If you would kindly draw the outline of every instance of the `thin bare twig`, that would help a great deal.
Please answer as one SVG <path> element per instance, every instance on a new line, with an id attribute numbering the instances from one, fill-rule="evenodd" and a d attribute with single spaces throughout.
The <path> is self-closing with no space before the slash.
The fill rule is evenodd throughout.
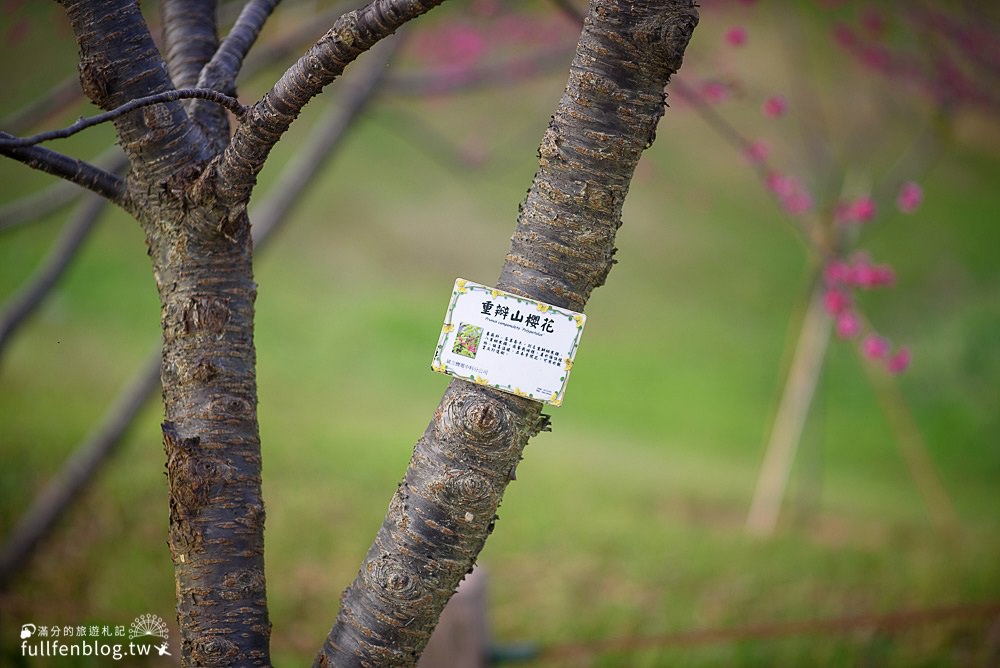
<path id="1" fill-rule="evenodd" d="M 128 205 L 124 179 L 90 163 L 39 146 L 9 147 L 0 143 L 0 154 L 17 160 L 28 166 L 61 178 L 81 186 L 101 195 L 126 209 Z M 17 139 L 6 133 L 0 131 L 0 139 Z"/>
<path id="2" fill-rule="evenodd" d="M 185 99 L 204 99 L 223 106 L 240 118 L 245 115 L 247 108 L 234 98 L 214 90 L 201 88 L 187 88 L 167 91 L 134 99 L 109 111 L 90 117 L 81 118 L 70 126 L 57 130 L 53 130 L 22 138 L 13 137 L 4 133 L 0 133 L 0 148 L 18 148 L 32 146 L 55 139 L 66 138 L 96 125 L 111 121 L 125 114 L 142 107 Z"/>
<path id="3" fill-rule="evenodd" d="M 936 529 L 946 534 L 954 532 L 959 525 L 958 517 L 950 497 L 935 467 L 924 438 L 894 378 L 859 352 L 860 360 L 894 437 L 894 441 L 916 487 L 924 502 L 931 520 Z"/>
<path id="4" fill-rule="evenodd" d="M 54 212 L 71 203 L 86 191 L 74 183 L 61 179 L 40 190 L 8 203 L 0 207 L 0 232 L 4 232 L 28 222 L 38 220 Z M 94 165 L 111 173 L 120 175 L 129 162 L 119 146 L 112 146 L 92 161 Z"/>
<path id="5" fill-rule="evenodd" d="M 343 0 L 335 5 L 311 15 L 311 19 L 291 28 L 289 32 L 264 44 L 260 44 L 258 48 L 247 54 L 239 76 L 246 77 L 255 74 L 281 60 L 299 52 L 304 43 L 315 42 L 318 36 L 325 32 L 323 26 L 329 26 L 347 11 L 357 7 L 357 0 Z"/>

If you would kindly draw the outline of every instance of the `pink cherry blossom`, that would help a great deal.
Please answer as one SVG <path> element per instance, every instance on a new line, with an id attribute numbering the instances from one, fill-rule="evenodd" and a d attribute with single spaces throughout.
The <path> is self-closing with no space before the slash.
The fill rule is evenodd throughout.
<path id="1" fill-rule="evenodd" d="M 773 95 L 766 99 L 762 106 L 762 111 L 763 115 L 769 118 L 776 118 L 784 115 L 787 110 L 788 103 L 785 97 L 781 95 Z"/>
<path id="2" fill-rule="evenodd" d="M 899 348 L 886 362 L 886 367 L 889 372 L 893 374 L 899 374 L 903 372 L 909 367 L 911 360 L 911 355 L 909 349 L 904 346 Z"/>
<path id="3" fill-rule="evenodd" d="M 860 331 L 860 321 L 857 315 L 852 310 L 845 310 L 836 315 L 835 329 L 837 334 L 840 338 L 848 339 L 856 336 Z"/>
<path id="4" fill-rule="evenodd" d="M 709 80 L 702 82 L 700 89 L 701 94 L 705 101 L 711 104 L 717 104 L 723 102 L 729 98 L 730 91 L 728 86 L 722 82 Z"/>
<path id="5" fill-rule="evenodd" d="M 851 265 L 849 283 L 857 287 L 866 289 L 892 284 L 895 279 L 894 271 L 887 265 L 874 265 L 867 258 L 863 257 L 856 261 Z"/>
<path id="6" fill-rule="evenodd" d="M 801 215 L 811 210 L 813 205 L 813 199 L 811 195 L 799 182 L 794 176 L 771 172 L 767 178 L 767 186 L 777 197 L 785 210 L 792 215 Z"/>
<path id="7" fill-rule="evenodd" d="M 874 334 L 866 336 L 861 345 L 861 350 L 866 357 L 873 360 L 883 359 L 888 353 L 890 345 L 886 339 L 880 336 Z"/>
<path id="8" fill-rule="evenodd" d="M 734 26 L 725 32 L 725 40 L 728 45 L 735 47 L 741 47 L 746 43 L 748 35 L 745 27 L 741 26 Z"/>
<path id="9" fill-rule="evenodd" d="M 833 315 L 837 315 L 843 312 L 849 308 L 851 304 L 851 300 L 848 294 L 836 288 L 828 288 L 824 294 L 824 307 L 828 314 Z"/>
<path id="10" fill-rule="evenodd" d="M 869 222 L 874 218 L 876 211 L 874 200 L 869 196 L 864 196 L 856 199 L 852 206 L 853 217 L 859 222 L 864 223 Z"/>
<path id="11" fill-rule="evenodd" d="M 896 200 L 897 207 L 903 213 L 909 214 L 915 211 L 920 207 L 923 197 L 923 193 L 922 188 L 916 183 L 911 181 L 904 183 L 900 188 Z"/>
<path id="12" fill-rule="evenodd" d="M 850 265 L 846 262 L 839 259 L 828 262 L 824 270 L 825 277 L 828 283 L 837 284 L 849 283 L 852 275 Z"/>
<path id="13" fill-rule="evenodd" d="M 835 217 L 838 222 L 845 224 L 861 224 L 869 222 L 874 219 L 876 212 L 876 207 L 873 199 L 869 196 L 863 196 L 853 201 L 845 201 L 838 204 L 835 211 Z"/>
<path id="14" fill-rule="evenodd" d="M 871 287 L 890 285 L 895 282 L 895 272 L 889 265 L 877 265 L 872 269 L 871 283 Z"/>

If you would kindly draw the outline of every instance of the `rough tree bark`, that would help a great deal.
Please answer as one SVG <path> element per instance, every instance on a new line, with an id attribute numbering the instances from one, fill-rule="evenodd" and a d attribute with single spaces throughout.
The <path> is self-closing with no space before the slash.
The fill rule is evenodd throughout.
<path id="1" fill-rule="evenodd" d="M 163 432 L 170 496 L 169 543 L 176 573 L 178 622 L 181 629 L 181 661 L 186 665 L 268 665 L 270 625 L 266 601 L 263 558 L 263 524 L 253 322 L 252 238 L 246 208 L 256 177 L 271 149 L 302 108 L 359 55 L 405 23 L 441 2 L 376 0 L 365 8 L 346 14 L 239 122 L 230 158 L 229 120 L 215 109 L 194 103 L 169 102 L 145 107 L 115 118 L 116 132 L 130 164 L 124 181 L 92 166 L 37 147 L 5 148 L 6 154 L 100 192 L 133 214 L 144 229 L 161 303 L 163 340 L 161 374 L 165 415 Z M 166 61 L 160 56 L 135 1 L 100 2 L 65 0 L 64 5 L 79 46 L 81 84 L 88 97 L 104 110 L 112 110 L 134 99 L 197 83 L 232 92 L 237 71 L 275 2 L 252 0 L 225 41 L 217 40 L 213 3 L 173 0 L 164 3 Z"/>
<path id="2" fill-rule="evenodd" d="M 263 567 L 263 509 L 253 333 L 255 287 L 252 270 L 253 243 L 246 207 L 267 155 L 306 104 L 367 49 L 443 0 L 374 0 L 342 16 L 277 82 L 261 100 L 245 109 L 231 100 L 236 123 L 230 140 L 230 118 L 209 99 L 164 101 L 115 115 L 116 135 L 129 163 L 124 179 L 92 164 L 0 135 L 0 153 L 90 189 L 132 213 L 144 230 L 161 303 L 163 424 L 170 507 L 169 545 L 175 568 L 182 666 L 268 665 L 270 632 Z M 640 152 L 651 143 L 665 104 L 664 87 L 677 68 L 698 17 L 692 1 L 592 0 L 564 96 L 539 146 L 539 168 L 522 210 L 498 288 L 580 310 L 611 268 L 623 202 Z M 449 597 L 474 562 L 494 524 L 497 507 L 529 437 L 548 426 L 539 403 L 458 381 L 451 384 L 415 452 L 375 541 L 316 660 L 317 665 L 409 665 L 415 662 Z M 277 0 L 249 0 L 228 37 L 218 40 L 214 1 L 163 0 L 165 58 L 158 52 L 135 0 L 61 0 L 79 46 L 80 81 L 85 95 L 107 112 L 141 98 L 195 85 L 232 96 L 237 72 Z"/>
<path id="3" fill-rule="evenodd" d="M 693 2 L 592 0 L 564 94 L 539 146 L 539 167 L 521 210 L 511 247 L 497 284 L 500 289 L 581 311 L 593 289 L 602 285 L 614 261 L 614 240 L 631 177 L 642 151 L 652 143 L 665 106 L 664 86 L 678 68 L 698 18 Z M 422 438 L 417 442 L 409 466 L 355 581 L 345 593 L 338 618 L 314 664 L 318 666 L 370 666 L 413 665 L 426 644 L 444 606 L 477 557 L 494 526 L 497 508 L 529 438 L 548 426 L 540 403 L 459 380 L 451 382 Z"/>

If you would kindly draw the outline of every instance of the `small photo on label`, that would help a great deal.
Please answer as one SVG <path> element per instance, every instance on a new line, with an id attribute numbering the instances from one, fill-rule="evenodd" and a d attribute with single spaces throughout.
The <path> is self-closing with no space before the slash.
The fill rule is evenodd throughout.
<path id="1" fill-rule="evenodd" d="M 452 349 L 453 353 L 470 358 L 475 358 L 478 351 L 481 338 L 483 332 L 483 328 L 475 325 L 462 323 L 459 326 L 455 342 Z"/>

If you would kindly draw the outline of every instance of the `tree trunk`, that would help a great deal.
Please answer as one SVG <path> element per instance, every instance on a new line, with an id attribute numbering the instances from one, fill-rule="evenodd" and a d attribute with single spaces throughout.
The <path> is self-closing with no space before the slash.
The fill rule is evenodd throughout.
<path id="1" fill-rule="evenodd" d="M 693 2 L 592 0 L 565 91 L 539 149 L 539 168 L 525 201 L 498 285 L 500 289 L 581 311 L 592 290 L 603 283 L 613 262 L 615 233 L 620 225 L 622 206 L 639 156 L 652 142 L 665 106 L 664 86 L 677 69 L 698 17 Z M 469 570 L 495 525 L 497 508 L 529 438 L 548 425 L 540 403 L 455 379 L 451 382 L 428 428 L 415 447 L 409 466 L 357 577 L 343 597 L 341 611 L 314 665 L 319 666 L 391 666 L 415 664 L 445 604 Z"/>
<path id="2" fill-rule="evenodd" d="M 170 491 L 170 522 L 169 543 L 175 569 L 178 620 L 182 633 L 182 661 L 194 666 L 268 665 L 269 625 L 266 602 L 263 550 L 264 507 L 261 495 L 261 459 L 256 406 L 255 357 L 253 343 L 253 302 L 257 290 L 252 278 L 249 222 L 244 214 L 225 232 L 198 239 L 184 233 L 162 235 L 154 257 L 167 259 L 166 264 L 153 262 L 163 309 L 163 358 L 161 374 L 166 418 L 162 426 Z"/>
<path id="3" fill-rule="evenodd" d="M 183 666 L 269 665 L 268 644 L 270 629 L 266 603 L 263 555 L 263 526 L 253 324 L 252 241 L 244 202 L 228 208 L 218 204 L 214 185 L 203 181 L 204 169 L 212 156 L 201 128 L 192 123 L 180 102 L 140 108 L 114 120 L 119 140 L 130 161 L 125 208 L 134 214 L 144 229 L 160 299 L 163 340 L 161 375 L 165 416 L 162 428 L 170 496 L 169 543 L 175 569 Z M 136 3 L 125 0 L 101 3 L 65 0 L 64 4 L 80 48 L 80 75 L 84 92 L 106 111 L 139 97 L 174 88 Z M 210 50 L 188 51 L 175 55 L 175 74 L 195 70 Z"/>

